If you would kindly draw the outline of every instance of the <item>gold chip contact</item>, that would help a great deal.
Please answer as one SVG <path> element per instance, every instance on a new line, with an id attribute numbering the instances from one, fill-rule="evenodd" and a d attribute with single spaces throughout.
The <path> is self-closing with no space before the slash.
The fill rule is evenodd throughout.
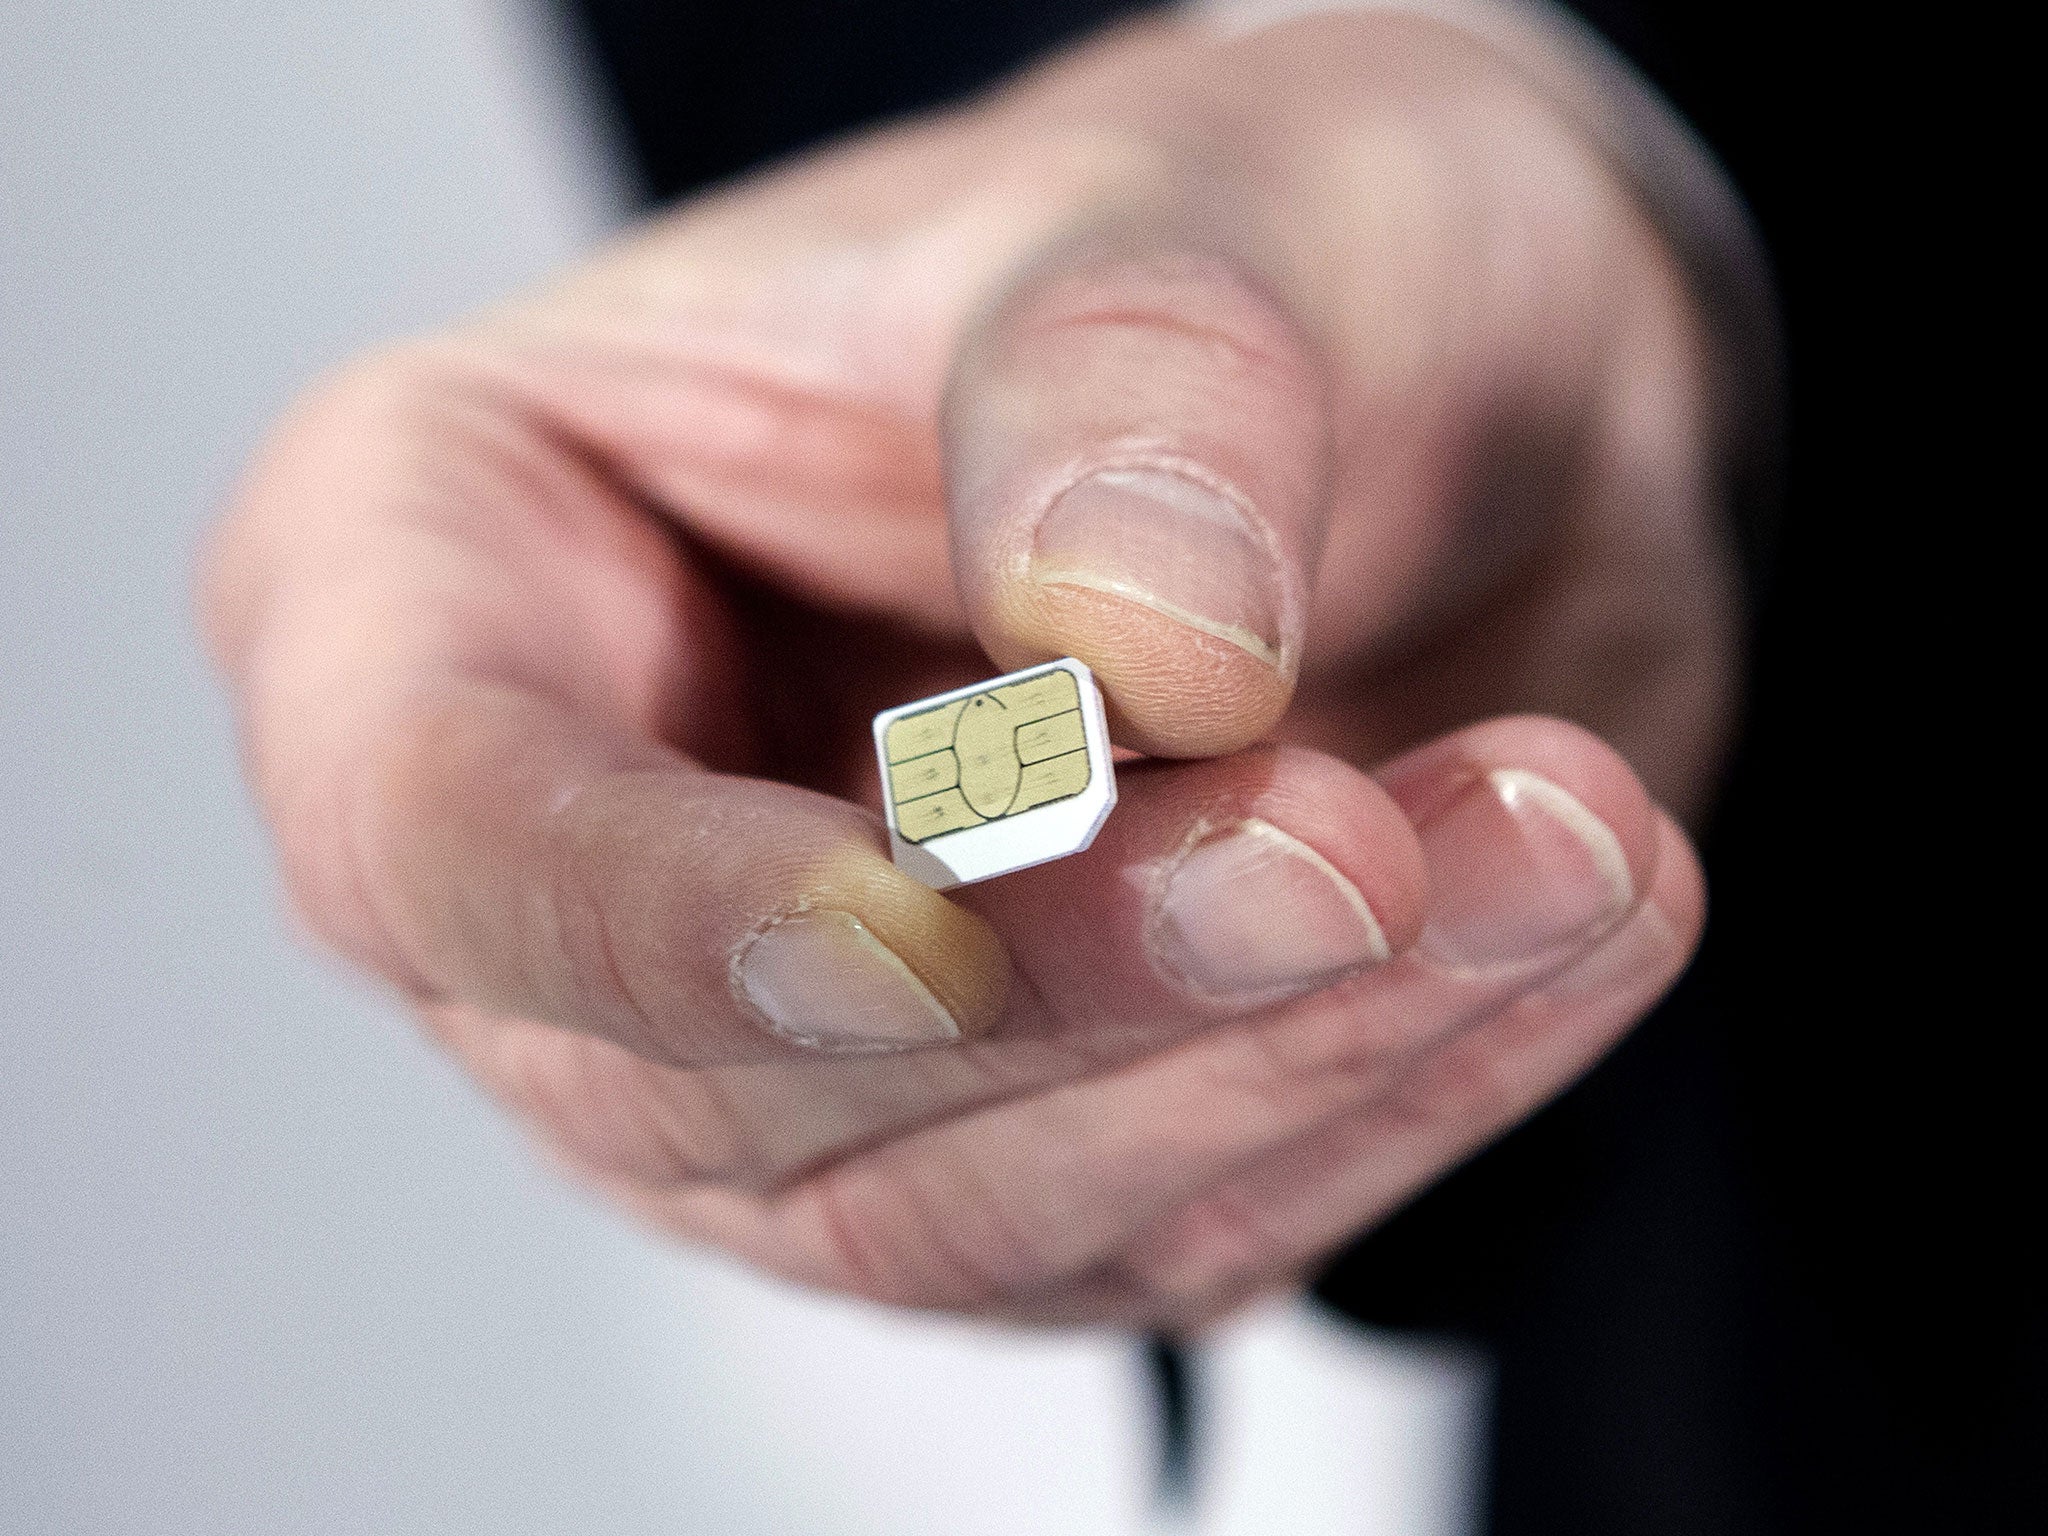
<path id="1" fill-rule="evenodd" d="M 893 721 L 884 734 L 888 789 L 900 838 L 913 843 L 992 822 L 1083 794 L 1093 778 L 1081 701 L 1074 675 L 1056 668 L 1020 681 L 996 686 Z"/>

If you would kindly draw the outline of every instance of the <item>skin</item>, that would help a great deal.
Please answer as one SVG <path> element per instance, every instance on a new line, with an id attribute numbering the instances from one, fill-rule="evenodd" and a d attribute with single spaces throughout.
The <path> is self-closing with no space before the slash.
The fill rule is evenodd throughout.
<path id="1" fill-rule="evenodd" d="M 679 207 L 535 294 L 357 362 L 313 390 L 277 428 L 208 551 L 200 601 L 296 906 L 323 940 L 407 993 L 428 1026 L 568 1169 L 660 1228 L 810 1283 L 899 1303 L 1022 1320 L 1197 1327 L 1299 1274 L 1568 1084 L 1658 999 L 1697 942 L 1705 896 L 1682 822 L 1708 801 L 1732 703 L 1734 613 L 1717 472 L 1723 451 L 1694 304 L 1670 251 L 1584 135 L 1478 43 L 1417 19 L 1340 16 L 1224 41 L 1172 20 L 1106 33 L 972 105 L 860 137 Z M 1119 807 L 1088 854 L 940 897 L 889 867 L 866 724 L 873 711 L 1059 654 L 1087 659 L 1104 680 L 1124 763 Z M 1278 654 L 1261 657 L 1104 591 L 1025 579 L 1034 520 L 1079 470 L 1137 456 L 1225 483 L 1264 529 L 1284 586 Z M 1148 892 L 1204 828 L 1250 815 L 1309 845 L 1369 901 L 1395 957 L 1293 998 L 1245 1005 L 1188 995 L 1151 961 Z M 1475 977 L 1418 949 L 1437 900 L 1418 829 L 1460 786 L 1497 769 L 1543 774 L 1609 827 L 1628 865 L 1626 911 L 1540 963 Z M 885 1056 L 818 1053 L 774 1037 L 733 992 L 733 956 L 765 923 L 820 905 L 854 912 L 926 981 L 974 1038 Z"/>

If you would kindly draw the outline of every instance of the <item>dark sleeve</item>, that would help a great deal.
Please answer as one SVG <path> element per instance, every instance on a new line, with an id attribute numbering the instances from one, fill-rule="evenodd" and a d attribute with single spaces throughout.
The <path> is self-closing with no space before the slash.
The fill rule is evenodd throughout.
<path id="1" fill-rule="evenodd" d="M 569 7 L 591 52 L 649 201 L 666 201 L 816 142 L 892 117 L 958 99 L 994 82 L 1037 55 L 1144 6 L 1140 0 L 1031 0 L 1027 3 L 977 3 L 973 0 L 738 0 L 725 4 L 689 0 L 577 0 Z"/>

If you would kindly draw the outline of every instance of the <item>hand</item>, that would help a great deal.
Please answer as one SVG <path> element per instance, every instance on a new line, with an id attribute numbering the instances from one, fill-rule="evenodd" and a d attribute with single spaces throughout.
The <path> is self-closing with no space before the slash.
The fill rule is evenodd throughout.
<path id="1" fill-rule="evenodd" d="M 570 1166 L 658 1225 L 816 1285 L 1003 1317 L 1195 1326 L 1306 1267 L 1556 1092 L 1654 1003 L 1695 944 L 1704 897 L 1681 815 L 1709 793 L 1730 702 L 1733 615 L 1699 324 L 1673 256 L 1586 139 L 1482 45 L 1424 20 L 1343 16 L 1227 41 L 1158 20 L 1107 35 L 971 107 L 875 133 L 680 208 L 538 295 L 361 362 L 318 389 L 277 431 L 212 549 L 202 601 L 297 906 L 325 939 L 405 990 L 445 1043 Z M 876 709 L 1062 654 L 1097 670 L 1122 744 L 1121 803 L 1088 854 L 941 897 L 888 863 L 866 723 Z"/>

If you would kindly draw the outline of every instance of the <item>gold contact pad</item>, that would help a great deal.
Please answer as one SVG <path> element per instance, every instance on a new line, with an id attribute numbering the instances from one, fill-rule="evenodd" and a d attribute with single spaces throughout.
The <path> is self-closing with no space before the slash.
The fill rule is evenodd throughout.
<path id="1" fill-rule="evenodd" d="M 1083 793 L 1092 777 L 1078 687 L 1072 673 L 1060 668 L 1017 683 L 991 689 L 893 722 L 884 734 L 890 789 L 899 836 L 912 843 L 1008 817 Z"/>

